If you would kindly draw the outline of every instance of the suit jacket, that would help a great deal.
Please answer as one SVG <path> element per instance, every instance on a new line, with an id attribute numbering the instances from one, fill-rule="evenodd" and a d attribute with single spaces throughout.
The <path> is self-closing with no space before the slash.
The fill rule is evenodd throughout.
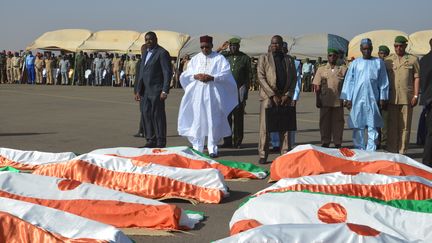
<path id="1" fill-rule="evenodd" d="M 158 45 L 154 49 L 152 54 L 146 64 L 145 62 L 147 55 L 147 50 L 143 52 L 141 61 L 139 69 L 139 73 L 137 83 L 135 90 L 135 93 L 139 93 L 142 97 L 145 94 L 151 96 L 158 96 L 163 91 L 167 93 L 169 92 L 170 82 L 173 74 L 172 71 L 171 59 L 169 53 L 165 49 Z"/>
<path id="2" fill-rule="evenodd" d="M 276 80 L 276 69 L 273 54 L 270 52 L 259 57 L 258 63 L 257 70 L 258 81 L 260 85 L 260 100 L 270 99 L 273 95 L 286 95 L 292 98 L 294 93 L 297 77 L 295 65 L 294 60 L 291 56 L 287 55 L 284 56 L 286 66 L 287 74 L 287 82 L 283 90 L 278 90 Z"/>
<path id="3" fill-rule="evenodd" d="M 424 56 L 423 57 L 420 61 L 420 79 L 421 97 L 420 104 L 426 106 L 427 106 L 432 104 L 432 51 L 429 52 L 429 53 Z"/>

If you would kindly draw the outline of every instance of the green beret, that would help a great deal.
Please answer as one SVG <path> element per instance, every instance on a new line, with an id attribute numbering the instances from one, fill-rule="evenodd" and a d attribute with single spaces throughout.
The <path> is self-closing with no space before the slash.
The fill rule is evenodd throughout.
<path id="1" fill-rule="evenodd" d="M 328 48 L 327 52 L 329 53 L 327 54 L 335 53 L 333 54 L 338 54 L 339 53 L 337 49 L 332 48 Z"/>
<path id="2" fill-rule="evenodd" d="M 395 41 L 395 43 L 404 44 L 409 41 L 405 38 L 407 37 L 401 36 L 397 36 L 395 39 L 394 43 Z"/>
<path id="3" fill-rule="evenodd" d="M 238 38 L 233 38 L 229 39 L 228 43 L 229 41 L 229 44 L 240 44 L 240 41 L 242 41 Z"/>
<path id="4" fill-rule="evenodd" d="M 390 49 L 386 46 L 384 45 L 382 45 L 378 47 L 379 51 L 380 52 L 390 53 Z"/>

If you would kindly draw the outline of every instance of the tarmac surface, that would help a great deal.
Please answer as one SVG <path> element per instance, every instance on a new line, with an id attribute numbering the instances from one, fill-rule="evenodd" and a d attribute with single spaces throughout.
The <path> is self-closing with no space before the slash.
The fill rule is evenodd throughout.
<path id="1" fill-rule="evenodd" d="M 134 101 L 132 88 L 69 86 L 9 85 L 1 84 L 0 89 L 0 147 L 4 147 L 25 150 L 36 150 L 48 152 L 66 152 L 85 153 L 98 148 L 121 147 L 138 147 L 145 145 L 145 139 L 131 136 L 138 131 L 139 117 L 139 108 L 138 103 Z M 203 204 L 193 205 L 188 202 L 179 200 L 166 200 L 165 202 L 175 204 L 184 209 L 204 212 L 206 217 L 195 229 L 185 233 L 177 232 L 172 236 L 159 237 L 155 236 L 134 236 L 130 237 L 136 242 L 209 242 L 229 236 L 229 222 L 234 212 L 243 200 L 249 195 L 269 186 L 267 179 L 261 180 L 251 180 L 246 182 L 232 181 L 226 182 L 230 189 L 230 196 L 226 198 L 219 204 Z M 258 92 L 254 91 L 249 94 L 246 108 L 244 141 L 241 149 L 220 149 L 220 158 L 257 164 L 259 159 L 257 149 L 259 134 L 258 124 L 259 118 L 259 99 Z M 307 143 L 320 145 L 319 122 L 319 112 L 315 105 L 315 99 L 313 93 L 302 93 L 297 106 L 297 128 L 296 141 L 298 145 Z M 183 89 L 172 89 L 166 102 L 167 124 L 167 146 L 190 145 L 186 139 L 178 136 L 177 129 L 178 108 L 183 94 Z M 416 145 L 417 128 L 421 107 L 417 106 L 414 110 L 411 137 L 411 142 L 408 156 L 420 161 L 424 149 Z M 352 132 L 345 127 L 343 146 L 352 146 L 351 138 Z M 269 160 L 276 158 L 279 154 L 270 154 Z M 269 170 L 270 164 L 263 166 Z"/>

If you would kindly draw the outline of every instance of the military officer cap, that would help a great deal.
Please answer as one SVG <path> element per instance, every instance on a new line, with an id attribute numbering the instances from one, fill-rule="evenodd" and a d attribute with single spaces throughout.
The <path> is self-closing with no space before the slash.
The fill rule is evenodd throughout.
<path id="1" fill-rule="evenodd" d="M 332 48 L 328 48 L 327 52 L 329 53 L 327 54 L 333 54 L 331 53 L 335 54 L 338 54 L 339 53 L 337 49 Z"/>
<path id="2" fill-rule="evenodd" d="M 234 38 L 236 37 L 229 39 L 228 43 L 229 41 L 229 44 L 240 44 L 241 40 L 238 38 Z"/>
<path id="3" fill-rule="evenodd" d="M 384 52 L 388 54 L 389 52 L 390 54 L 390 49 L 386 46 L 384 45 L 382 45 L 378 47 L 379 51 L 380 52 Z"/>
<path id="4" fill-rule="evenodd" d="M 405 38 L 407 37 L 402 36 L 398 36 L 396 37 L 394 42 L 398 44 L 405 44 L 409 41 Z"/>

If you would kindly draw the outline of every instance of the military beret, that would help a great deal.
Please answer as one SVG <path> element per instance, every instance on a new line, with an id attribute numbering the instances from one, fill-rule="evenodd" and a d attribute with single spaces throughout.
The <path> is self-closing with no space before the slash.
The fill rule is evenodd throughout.
<path id="1" fill-rule="evenodd" d="M 228 43 L 229 41 L 229 44 L 240 44 L 241 40 L 238 38 L 234 38 L 236 37 L 229 39 Z"/>
<path id="2" fill-rule="evenodd" d="M 405 38 L 407 37 L 402 36 L 398 36 L 396 37 L 394 42 L 397 43 L 404 44 L 409 41 Z"/>
<path id="3" fill-rule="evenodd" d="M 379 51 L 380 52 L 390 53 L 390 49 L 386 46 L 384 45 L 382 45 L 378 47 Z"/>
<path id="4" fill-rule="evenodd" d="M 332 48 L 328 48 L 327 53 L 328 51 L 328 54 L 334 53 L 337 54 L 339 53 L 337 49 Z"/>

